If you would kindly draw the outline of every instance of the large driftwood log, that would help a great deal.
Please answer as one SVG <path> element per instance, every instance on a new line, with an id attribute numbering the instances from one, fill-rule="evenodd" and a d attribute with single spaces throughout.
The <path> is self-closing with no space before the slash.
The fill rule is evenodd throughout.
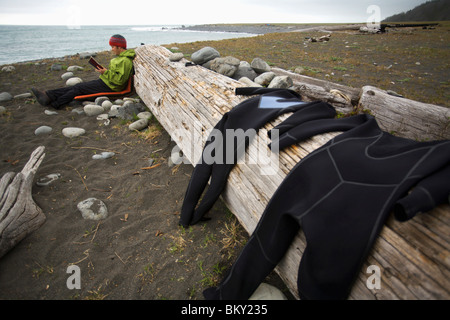
<path id="1" fill-rule="evenodd" d="M 350 295 L 349 299 L 450 299 L 450 209 L 448 205 L 444 205 L 427 214 L 419 215 L 410 221 L 403 223 L 390 219 L 382 231 L 360 272 Z M 198 66 L 185 68 L 185 60 L 178 62 L 169 62 L 170 51 L 162 47 L 149 45 L 140 47 L 136 51 L 135 68 L 136 72 L 135 81 L 136 91 L 193 165 L 199 160 L 206 139 L 210 131 L 226 112 L 246 98 L 238 97 L 234 94 L 234 89 L 244 84 Z M 290 115 L 288 114 L 268 124 L 260 130 L 258 135 L 248 149 L 244 163 L 237 164 L 230 174 L 227 185 L 222 197 L 227 206 L 236 216 L 245 229 L 250 233 L 254 230 L 269 200 L 290 170 L 304 157 L 321 146 L 339 133 L 329 133 L 315 136 L 280 152 L 279 157 L 274 157 L 267 148 L 268 139 L 267 131 Z M 306 240 L 301 230 L 276 270 L 293 294 L 297 297 L 297 277 L 299 262 L 306 246 Z M 381 270 L 381 289 L 368 289 L 367 282 L 373 271 L 366 273 L 369 265 L 378 266 Z M 334 100 L 329 94 L 334 87 L 330 85 L 329 89 L 314 93 L 315 99 Z M 340 87 L 339 91 L 349 94 L 354 97 L 353 91 Z M 297 79 L 293 84 L 301 86 L 301 80 Z"/>
<path id="2" fill-rule="evenodd" d="M 36 149 L 31 155 L 29 160 L 21 172 L 16 174 L 12 172 L 6 173 L 0 181 L 0 258 L 4 255 L 28 235 L 37 229 L 44 223 L 46 218 L 44 214 L 34 201 L 32 197 L 32 186 L 34 177 L 37 170 L 45 156 L 44 152 L 45 148 L 42 146 Z"/>
<path id="3" fill-rule="evenodd" d="M 450 109 L 430 104 L 423 103 L 404 98 L 393 96 L 380 89 L 370 86 L 364 86 L 361 91 L 360 106 L 375 116 L 382 129 L 402 137 L 419 140 L 420 141 L 450 139 Z"/>

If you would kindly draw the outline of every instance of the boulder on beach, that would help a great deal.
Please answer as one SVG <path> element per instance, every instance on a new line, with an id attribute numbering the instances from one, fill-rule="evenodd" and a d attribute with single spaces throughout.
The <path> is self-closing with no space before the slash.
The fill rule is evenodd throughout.
<path id="1" fill-rule="evenodd" d="M 191 55 L 191 59 L 194 63 L 202 65 L 203 64 L 207 62 L 216 58 L 220 57 L 220 53 L 215 49 L 211 47 L 205 47 L 195 52 Z"/>
<path id="2" fill-rule="evenodd" d="M 261 74 L 262 73 L 271 71 L 271 67 L 265 61 L 260 58 L 256 58 L 251 62 L 251 66 L 256 72 Z"/>
<path id="3" fill-rule="evenodd" d="M 269 88 L 277 88 L 286 89 L 292 86 L 293 86 L 293 80 L 288 76 L 276 76 L 270 83 L 268 87 Z"/>
<path id="4" fill-rule="evenodd" d="M 240 64 L 240 60 L 236 58 L 229 56 L 222 58 L 218 57 L 211 61 L 210 69 L 218 73 L 226 76 L 231 77 L 234 75 L 238 68 Z"/>

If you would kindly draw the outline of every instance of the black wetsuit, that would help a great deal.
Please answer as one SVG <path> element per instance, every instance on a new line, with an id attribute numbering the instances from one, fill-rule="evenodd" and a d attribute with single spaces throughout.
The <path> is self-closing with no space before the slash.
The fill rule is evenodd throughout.
<path id="1" fill-rule="evenodd" d="M 429 210 L 447 201 L 450 190 L 450 141 L 419 142 L 393 136 L 381 130 L 372 116 L 360 115 L 349 118 L 309 121 L 291 129 L 279 139 L 280 149 L 318 133 L 329 131 L 345 131 L 300 161 L 291 171 L 279 187 L 268 204 L 257 226 L 237 260 L 219 286 L 203 291 L 206 299 L 247 299 L 283 257 L 301 226 L 307 243 L 298 271 L 298 291 L 301 299 L 345 299 L 349 294 L 352 284 L 383 225 L 389 213 L 394 210 L 396 217 L 401 220 L 412 218 L 417 212 Z"/>
<path id="2" fill-rule="evenodd" d="M 215 127 L 215 133 L 210 136 L 203 150 L 200 162 L 196 165 L 187 189 L 181 212 L 180 225 L 186 226 L 198 223 L 216 202 L 226 185 L 229 174 L 237 162 L 243 155 L 253 136 L 241 136 L 241 140 L 233 142 L 234 149 L 232 155 L 227 154 L 228 137 L 225 133 L 229 129 L 246 131 L 250 129 L 259 129 L 270 121 L 285 113 L 294 112 L 283 124 L 278 127 L 280 133 L 286 132 L 290 128 L 304 121 L 309 121 L 315 119 L 334 118 L 336 114 L 335 109 L 329 104 L 322 102 L 303 102 L 298 94 L 293 91 L 282 89 L 248 88 L 237 88 L 236 95 L 259 95 L 244 101 L 225 114 Z M 213 151 L 221 153 L 224 158 L 214 162 L 207 158 L 212 155 L 217 158 Z M 211 177 L 211 182 L 200 204 L 196 207 Z M 221 139 L 216 139 L 215 134 L 222 134 Z"/>

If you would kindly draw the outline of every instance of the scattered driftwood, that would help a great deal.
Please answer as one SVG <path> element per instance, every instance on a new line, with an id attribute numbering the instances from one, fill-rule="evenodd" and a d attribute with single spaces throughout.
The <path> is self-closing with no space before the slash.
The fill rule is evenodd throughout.
<path id="1" fill-rule="evenodd" d="M 28 235 L 37 229 L 44 223 L 46 218 L 44 214 L 34 201 L 32 197 L 32 188 L 33 180 L 37 170 L 45 156 L 44 152 L 45 148 L 42 146 L 36 149 L 31 155 L 29 160 L 21 172 L 17 173 L 10 172 L 5 174 L 0 181 L 0 258 L 4 255 Z"/>
<path id="2" fill-rule="evenodd" d="M 350 299 L 450 299 L 450 206 L 443 205 L 428 213 L 416 216 L 412 221 L 401 223 L 391 218 L 383 229 L 361 270 L 350 294 Z M 135 69 L 135 81 L 136 91 L 192 164 L 198 161 L 210 131 L 223 115 L 246 97 L 237 97 L 233 91 L 244 84 L 198 66 L 185 67 L 186 59 L 179 62 L 169 62 L 170 51 L 162 47 L 149 45 L 140 47 L 136 50 Z M 248 233 L 252 233 L 271 197 L 286 176 L 297 162 L 339 133 L 329 133 L 315 136 L 301 143 L 285 149 L 274 159 L 267 147 L 268 140 L 267 132 L 290 114 L 286 114 L 263 127 L 247 150 L 246 161 L 235 166 L 230 175 L 222 198 L 228 207 L 236 216 Z M 307 79 L 300 76 L 293 80 L 302 95 L 315 99 L 325 100 L 344 109 L 358 110 L 360 91 L 329 83 Z M 306 246 L 304 234 L 301 230 L 276 270 L 293 294 L 297 297 L 297 278 L 299 262 Z M 366 271 L 371 264 L 380 267 L 381 289 L 370 288 L 367 284 L 374 271 Z M 390 104 L 394 111 L 398 101 L 386 98 L 380 105 Z M 371 104 L 362 93 L 362 105 L 367 109 Z M 388 121 L 383 121 L 388 132 L 398 128 L 391 128 Z M 445 125 L 440 124 L 439 132 L 444 131 Z M 350 98 L 344 100 L 338 91 Z M 423 133 L 429 132 L 431 128 L 424 128 Z M 377 91 L 373 97 L 383 96 Z M 411 122 L 405 122 L 404 126 L 409 127 Z"/>

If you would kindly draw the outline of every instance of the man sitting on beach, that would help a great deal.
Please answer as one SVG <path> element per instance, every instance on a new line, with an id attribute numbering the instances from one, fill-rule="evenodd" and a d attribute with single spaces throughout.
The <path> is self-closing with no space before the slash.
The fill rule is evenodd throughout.
<path id="1" fill-rule="evenodd" d="M 69 87 L 65 87 L 53 90 L 41 91 L 35 88 L 31 89 L 37 100 L 42 106 L 51 106 L 58 109 L 72 101 L 76 96 L 92 94 L 104 92 L 111 92 L 122 91 L 126 86 L 133 69 L 133 60 L 135 57 L 135 52 L 131 49 L 127 50 L 127 43 L 125 38 L 120 35 L 113 35 L 110 39 L 109 43 L 112 51 L 117 57 L 111 60 L 108 69 L 98 67 L 94 70 L 100 74 L 99 79 L 81 83 Z"/>

